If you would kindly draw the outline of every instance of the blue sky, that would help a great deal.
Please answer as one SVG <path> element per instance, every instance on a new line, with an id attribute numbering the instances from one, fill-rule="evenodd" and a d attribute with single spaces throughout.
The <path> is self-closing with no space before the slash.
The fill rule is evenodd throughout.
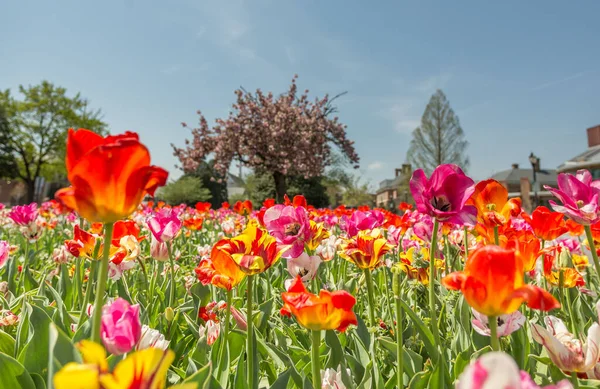
<path id="1" fill-rule="evenodd" d="M 46 79 L 89 98 L 94 108 L 101 108 L 112 132 L 136 130 L 152 152 L 153 162 L 176 173 L 170 143 L 181 145 L 189 133 L 179 123 L 197 123 L 196 110 L 200 109 L 210 121 L 228 114 L 235 87 L 283 92 L 294 74 L 299 74 L 299 86 L 319 95 L 349 91 L 338 103 L 339 114 L 356 146 L 361 159 L 361 173 L 374 186 L 404 162 L 411 131 L 417 126 L 429 98 L 436 88 L 442 88 L 459 117 L 470 145 L 467 152 L 471 159 L 470 175 L 480 180 L 515 163 L 528 166 L 527 157 L 532 150 L 541 158 L 543 167 L 553 168 L 586 148 L 586 128 L 600 123 L 600 42 L 600 1 L 411 1 L 215 1 L 59 1 L 9 1 L 0 6 L 0 88 L 15 88 L 20 84 L 34 84 Z"/>

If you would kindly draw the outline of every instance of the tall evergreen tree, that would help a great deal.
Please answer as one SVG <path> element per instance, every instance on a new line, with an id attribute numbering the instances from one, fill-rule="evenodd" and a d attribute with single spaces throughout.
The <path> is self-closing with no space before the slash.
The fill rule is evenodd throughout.
<path id="1" fill-rule="evenodd" d="M 413 136 L 407 154 L 407 161 L 412 164 L 413 168 L 421 168 L 430 174 L 439 164 L 452 163 L 464 169 L 469 167 L 469 159 L 466 154 L 467 142 L 458 118 L 452 109 L 445 95 L 441 90 L 437 90 L 428 103 L 421 120 L 421 125 L 413 131 Z"/>

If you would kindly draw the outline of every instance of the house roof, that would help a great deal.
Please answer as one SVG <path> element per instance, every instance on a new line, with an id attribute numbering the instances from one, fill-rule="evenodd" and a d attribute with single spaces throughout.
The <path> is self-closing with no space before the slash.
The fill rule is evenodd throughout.
<path id="1" fill-rule="evenodd" d="M 244 187 L 245 183 L 241 178 L 233 174 L 229 173 L 228 172 L 227 185 L 229 187 Z"/>
<path id="2" fill-rule="evenodd" d="M 384 180 L 379 183 L 379 188 L 377 189 L 377 193 L 381 193 L 385 191 L 390 190 L 396 189 L 403 183 L 407 182 L 407 178 L 402 174 L 399 174 L 398 176 L 392 179 L 388 179 Z"/>
<path id="3" fill-rule="evenodd" d="M 589 167 L 589 166 L 600 165 L 600 144 L 595 146 L 591 147 L 560 165 L 557 170 L 560 172 L 567 170 L 572 170 Z"/>
<path id="4" fill-rule="evenodd" d="M 520 183 L 522 177 L 526 178 L 531 182 L 533 182 L 533 173 L 532 169 L 527 169 L 515 168 L 517 169 L 512 169 L 501 171 L 491 176 L 491 178 L 501 182 L 505 182 L 508 184 L 516 184 Z M 546 170 L 541 170 L 536 173 L 536 177 L 537 181 L 541 184 L 555 185 L 557 180 L 557 171 L 552 169 Z"/>

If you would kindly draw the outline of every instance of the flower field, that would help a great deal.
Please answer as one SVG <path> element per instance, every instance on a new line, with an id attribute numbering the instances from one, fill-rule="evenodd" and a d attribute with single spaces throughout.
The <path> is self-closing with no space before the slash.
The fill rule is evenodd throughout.
<path id="1" fill-rule="evenodd" d="M 69 131 L 65 161 L 71 186 L 57 192 L 55 201 L 0 209 L 0 389 L 91 388 L 113 389 L 206 388 L 470 388 L 600 388 L 599 262 L 596 246 L 600 241 L 600 181 L 593 181 L 588 171 L 559 175 L 556 187 L 547 188 L 555 197 L 549 207 L 539 206 L 529 214 L 521 209 L 520 199 L 509 199 L 506 188 L 492 179 L 476 183 L 455 165 L 440 165 L 429 175 L 417 169 L 410 180 L 411 204 L 403 203 L 397 213 L 367 207 L 315 209 L 301 196 L 256 204 L 246 201 L 211 209 L 210 203 L 174 206 L 147 199 L 167 181 L 167 171 L 152 165 L 148 150 L 134 132 L 104 137 L 83 129 Z"/>

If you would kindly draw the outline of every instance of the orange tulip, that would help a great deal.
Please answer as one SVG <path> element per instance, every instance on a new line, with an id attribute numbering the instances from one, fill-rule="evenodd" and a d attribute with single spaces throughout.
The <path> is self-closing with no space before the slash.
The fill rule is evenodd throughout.
<path id="1" fill-rule="evenodd" d="M 569 233 L 574 236 L 580 236 L 584 234 L 584 226 L 575 222 L 571 219 L 567 219 L 566 222 L 566 226 L 568 230 Z"/>
<path id="2" fill-rule="evenodd" d="M 220 241 L 214 246 L 212 258 L 216 258 L 221 255 L 228 257 L 238 266 L 240 270 L 249 275 L 261 273 L 268 269 L 280 259 L 282 254 L 291 247 L 287 245 L 278 245 L 275 238 L 271 236 L 264 230 L 258 227 L 254 223 L 250 223 L 246 229 L 238 236 L 228 239 L 224 239 Z M 215 248 L 219 253 L 214 253 Z"/>
<path id="3" fill-rule="evenodd" d="M 237 213 L 244 216 L 248 215 L 252 212 L 253 206 L 251 201 L 250 200 L 246 200 L 244 201 L 238 201 L 234 204 L 233 211 Z"/>
<path id="4" fill-rule="evenodd" d="M 554 240 L 568 231 L 563 214 L 558 212 L 552 212 L 547 207 L 541 206 L 534 210 L 530 216 L 523 211 L 522 216 L 525 220 L 532 228 L 537 237 L 546 241 Z"/>
<path id="5" fill-rule="evenodd" d="M 134 236 L 138 242 L 140 242 L 145 239 L 145 236 L 140 236 L 140 227 L 135 221 L 131 220 L 120 220 L 115 223 L 113 228 L 112 245 L 115 246 L 120 246 L 120 239 L 125 236 Z"/>
<path id="6" fill-rule="evenodd" d="M 529 308 L 547 311 L 560 307 L 559 302 L 548 292 L 536 286 L 524 284 L 524 270 L 523 265 L 512 250 L 506 249 L 492 245 L 488 245 L 477 249 L 471 253 L 465 265 L 464 271 L 452 273 L 442 279 L 442 284 L 448 289 L 461 291 L 470 306 L 482 314 L 489 316 L 498 316 L 516 311 L 523 302 L 527 302 Z"/>
<path id="7" fill-rule="evenodd" d="M 77 130 L 69 129 L 67 143 L 66 163 L 68 178 L 72 186 L 58 191 L 55 196 L 67 206 L 75 210 L 83 217 L 92 222 L 113 222 L 125 218 L 134 212 L 146 194 L 152 195 L 157 187 L 166 184 L 168 173 L 163 169 L 150 165 L 150 154 L 146 147 L 139 142 L 137 133 L 128 132 L 120 135 L 103 137 L 88 130 L 82 129 Z"/>
<path id="8" fill-rule="evenodd" d="M 366 269 L 373 270 L 382 264 L 383 255 L 393 248 L 381 234 L 380 229 L 375 229 L 371 231 L 365 230 L 360 231 L 356 237 L 346 239 L 340 246 L 339 255 L 343 258 L 353 263 L 361 269 Z"/>
<path id="9" fill-rule="evenodd" d="M 560 259 L 562 248 L 559 246 L 555 246 L 547 249 L 544 258 L 544 276 L 549 283 L 554 286 L 566 288 L 581 287 L 585 285 L 585 281 L 582 275 L 574 268 L 564 266 L 560 266 Z M 561 286 L 560 280 L 560 276 L 561 272 L 563 277 Z M 565 255 L 570 255 L 566 253 L 562 253 Z"/>
<path id="10" fill-rule="evenodd" d="M 202 213 L 205 212 L 209 212 L 211 208 L 211 203 L 209 202 L 198 202 L 197 204 L 196 202 L 195 208 L 198 212 Z"/>
<path id="11" fill-rule="evenodd" d="M 512 230 L 508 235 L 508 237 L 504 236 L 500 237 L 500 245 L 505 248 L 514 250 L 517 257 L 522 263 L 525 272 L 528 272 L 534 269 L 538 258 L 543 252 L 541 248 L 541 244 L 539 240 L 532 232 L 523 230 L 521 231 L 516 231 Z"/>
<path id="12" fill-rule="evenodd" d="M 216 243 L 211 252 L 211 257 L 208 259 L 202 259 L 195 271 L 200 282 L 204 285 L 211 284 L 222 289 L 230 290 L 239 284 L 243 280 L 246 275 L 233 260 L 223 248 L 230 245 L 229 239 L 224 239 Z"/>
<path id="13" fill-rule="evenodd" d="M 477 214 L 478 222 L 488 227 L 503 225 L 509 221 L 511 216 L 515 216 L 519 214 L 521 209 L 521 200 L 518 198 L 508 200 L 508 192 L 506 188 L 496 180 L 490 179 L 480 182 L 475 186 L 475 190 L 472 195 L 467 204 L 477 207 Z"/>
<path id="14" fill-rule="evenodd" d="M 318 331 L 323 330 L 332 330 L 345 331 L 350 324 L 357 325 L 357 319 L 352 309 L 356 302 L 355 298 L 352 295 L 345 291 L 330 292 L 325 290 L 321 290 L 318 296 L 308 292 L 305 287 L 299 274 L 286 293 L 282 293 L 282 298 L 284 305 L 279 312 L 283 315 L 289 317 L 292 315 L 296 318 L 300 325 L 310 330 Z"/>
<path id="15" fill-rule="evenodd" d="M 192 231 L 197 231 L 202 229 L 203 223 L 203 218 L 199 217 L 190 217 L 190 218 L 183 220 L 183 226 Z"/>
<path id="16" fill-rule="evenodd" d="M 82 256 L 89 259 L 95 259 L 94 255 L 96 247 L 96 241 L 97 239 L 95 235 L 91 233 L 84 230 L 80 229 L 79 225 L 75 225 L 74 230 L 73 239 L 65 241 L 65 245 L 67 249 L 73 256 L 78 257 Z"/>

